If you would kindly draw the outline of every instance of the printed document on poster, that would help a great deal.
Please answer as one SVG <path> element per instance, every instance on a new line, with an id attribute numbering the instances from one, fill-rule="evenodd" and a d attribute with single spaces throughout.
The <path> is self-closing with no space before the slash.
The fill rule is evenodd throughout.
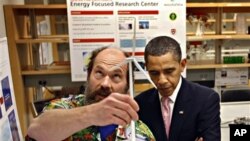
<path id="1" fill-rule="evenodd" d="M 143 57 L 145 44 L 151 39 L 157 36 L 165 35 L 172 37 L 178 41 L 182 48 L 184 58 L 186 51 L 186 9 L 186 1 L 173 1 L 151 0 L 128 0 L 124 1 L 118 0 L 67 0 L 69 33 L 70 41 L 70 48 L 72 81 L 86 81 L 86 64 L 88 63 L 89 53 L 94 49 L 105 46 L 117 47 L 132 53 L 144 69 L 145 67 Z"/>
<path id="2" fill-rule="evenodd" d="M 14 91 L 13 87 L 13 83 L 11 74 L 9 56 L 7 43 L 7 39 L 5 38 L 0 38 L 0 84 L 0 134 L 0 141 L 23 141 L 23 139 L 19 122 L 19 120 L 16 107 Z"/>

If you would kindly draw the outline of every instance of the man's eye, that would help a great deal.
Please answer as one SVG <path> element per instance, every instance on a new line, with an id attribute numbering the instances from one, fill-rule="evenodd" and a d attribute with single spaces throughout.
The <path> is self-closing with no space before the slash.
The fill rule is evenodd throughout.
<path id="1" fill-rule="evenodd" d="M 149 72 L 151 76 L 155 76 L 159 75 L 159 73 L 155 71 L 151 71 Z"/>
<path id="2" fill-rule="evenodd" d="M 113 77 L 112 77 L 115 82 L 120 82 L 122 80 L 122 76 L 119 74 L 114 74 Z"/>
<path id="3" fill-rule="evenodd" d="M 174 72 L 174 69 L 167 69 L 169 70 L 165 70 L 164 73 L 166 74 L 170 74 Z"/>
<path id="4" fill-rule="evenodd" d="M 95 73 L 95 77 L 98 79 L 102 78 L 104 76 L 103 72 L 99 71 L 96 71 Z"/>

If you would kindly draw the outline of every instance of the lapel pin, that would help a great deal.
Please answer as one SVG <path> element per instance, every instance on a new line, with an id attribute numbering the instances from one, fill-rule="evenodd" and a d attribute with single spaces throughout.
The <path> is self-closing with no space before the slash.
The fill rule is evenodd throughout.
<path id="1" fill-rule="evenodd" d="M 179 111 L 179 114 L 184 114 L 184 111 Z"/>

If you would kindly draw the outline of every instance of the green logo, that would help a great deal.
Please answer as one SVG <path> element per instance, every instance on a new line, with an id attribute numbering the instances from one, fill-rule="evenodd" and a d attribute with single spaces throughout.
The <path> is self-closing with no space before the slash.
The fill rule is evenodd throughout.
<path id="1" fill-rule="evenodd" d="M 173 22 L 174 19 L 175 21 L 177 17 L 176 13 L 171 13 L 169 17 Z"/>

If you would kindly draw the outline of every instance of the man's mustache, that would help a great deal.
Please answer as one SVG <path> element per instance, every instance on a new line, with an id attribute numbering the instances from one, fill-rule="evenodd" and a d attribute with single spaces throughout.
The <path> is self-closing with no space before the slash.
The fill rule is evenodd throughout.
<path id="1" fill-rule="evenodd" d="M 106 97 L 111 94 L 111 90 L 108 88 L 104 88 L 102 87 L 97 90 L 93 91 L 94 92 L 90 95 L 97 96 L 98 95 Z"/>
<path id="2" fill-rule="evenodd" d="M 86 103 L 84 104 L 92 104 L 98 102 L 96 99 L 96 95 L 97 97 L 98 95 L 104 97 L 106 97 L 110 95 L 111 94 L 111 90 L 108 88 L 104 88 L 102 87 L 98 89 L 91 92 L 90 90 L 89 92 L 89 88 L 85 89 L 87 90 L 86 97 L 86 101 L 85 101 Z"/>

